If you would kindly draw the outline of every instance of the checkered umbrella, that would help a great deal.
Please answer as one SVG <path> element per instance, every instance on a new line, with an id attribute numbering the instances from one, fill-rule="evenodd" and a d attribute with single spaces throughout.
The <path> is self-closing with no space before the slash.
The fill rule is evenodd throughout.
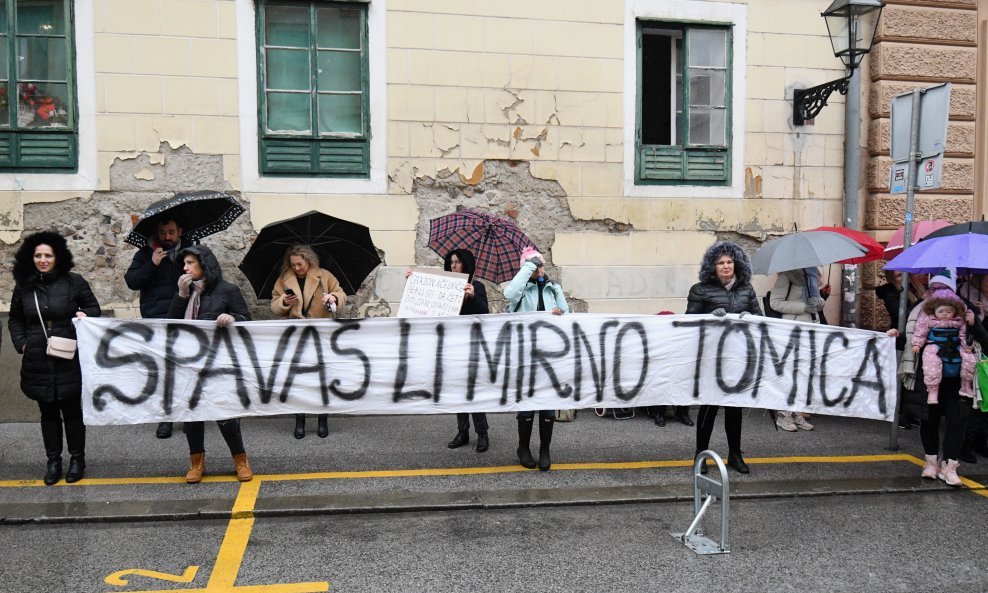
<path id="1" fill-rule="evenodd" d="M 140 248 L 149 246 L 149 239 L 156 236 L 158 222 L 173 219 L 183 228 L 183 238 L 194 243 L 205 237 L 227 229 L 238 216 L 244 212 L 244 208 L 231 196 L 222 192 L 206 190 L 190 192 L 177 193 L 170 198 L 153 203 L 145 210 L 124 241 Z"/>
<path id="2" fill-rule="evenodd" d="M 520 254 L 527 247 L 535 245 L 516 225 L 511 219 L 478 210 L 465 209 L 430 220 L 429 247 L 444 259 L 448 253 L 457 249 L 468 249 L 476 259 L 476 269 L 474 273 L 476 277 L 498 283 L 512 279 L 519 269 Z"/>

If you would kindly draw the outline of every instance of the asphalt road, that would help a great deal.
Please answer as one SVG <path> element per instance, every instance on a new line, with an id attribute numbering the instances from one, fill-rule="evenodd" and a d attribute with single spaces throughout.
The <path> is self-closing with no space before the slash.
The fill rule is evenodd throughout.
<path id="1" fill-rule="evenodd" d="M 330 438 L 292 439 L 290 418 L 246 420 L 243 432 L 258 478 L 242 486 L 233 479 L 232 464 L 214 427 L 207 429 L 207 482 L 192 487 L 182 482 L 187 456 L 181 433 L 166 442 L 154 439 L 152 426 L 91 428 L 87 480 L 45 488 L 39 481 L 45 465 L 37 425 L 0 423 L 0 592 L 208 591 L 212 592 L 403 591 L 946 591 L 957 593 L 988 591 L 983 552 L 988 532 L 988 461 L 960 468 L 968 487 L 958 490 L 920 479 L 918 430 L 900 432 L 901 452 L 888 452 L 888 424 L 817 416 L 817 431 L 794 434 L 775 432 L 760 410 L 748 413 L 743 444 L 753 472 L 745 477 L 731 472 L 730 554 L 699 557 L 669 535 L 685 529 L 692 518 L 691 477 L 692 429 L 673 423 L 661 429 L 644 417 L 623 421 L 596 418 L 585 410 L 574 423 L 557 426 L 552 472 L 529 471 L 516 465 L 513 417 L 493 414 L 490 452 L 445 448 L 454 431 L 452 417 L 332 418 Z M 706 521 L 707 534 L 717 540 L 717 520 Z M 723 449 L 724 435 L 719 425 L 712 445 Z"/>

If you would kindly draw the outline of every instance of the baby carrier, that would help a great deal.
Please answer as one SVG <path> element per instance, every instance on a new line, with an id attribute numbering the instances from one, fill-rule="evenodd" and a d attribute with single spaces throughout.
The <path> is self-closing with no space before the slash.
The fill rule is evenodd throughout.
<path id="1" fill-rule="evenodd" d="M 960 375 L 961 358 L 960 349 L 961 345 L 960 340 L 960 332 L 958 328 L 951 328 L 949 327 L 943 328 L 934 327 L 929 330 L 928 339 L 929 343 L 938 347 L 938 356 L 941 360 L 943 365 L 943 376 L 950 377 L 956 377 Z"/>

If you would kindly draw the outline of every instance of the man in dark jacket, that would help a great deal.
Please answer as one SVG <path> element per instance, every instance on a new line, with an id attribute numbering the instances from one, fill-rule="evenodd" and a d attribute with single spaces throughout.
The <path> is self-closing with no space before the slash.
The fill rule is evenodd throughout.
<path id="1" fill-rule="evenodd" d="M 178 252 L 189 244 L 182 239 L 183 229 L 177 220 L 170 218 L 158 220 L 156 236 L 149 246 L 138 250 L 135 254 L 131 265 L 125 275 L 125 282 L 130 289 L 140 291 L 140 309 L 143 318 L 167 318 L 169 306 L 177 291 L 177 282 L 182 273 L 182 263 L 178 258 Z M 163 439 L 171 436 L 173 427 L 171 422 L 161 422 L 157 427 L 156 436 Z"/>

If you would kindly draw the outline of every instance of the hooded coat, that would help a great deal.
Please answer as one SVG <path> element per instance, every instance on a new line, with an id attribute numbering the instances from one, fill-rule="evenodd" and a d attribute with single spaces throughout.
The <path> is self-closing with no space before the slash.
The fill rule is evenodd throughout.
<path id="1" fill-rule="evenodd" d="M 210 249 L 201 245 L 193 245 L 182 250 L 179 255 L 183 258 L 189 254 L 196 256 L 203 270 L 206 283 L 204 292 L 201 294 L 197 320 L 215 320 L 223 313 L 232 315 L 236 321 L 251 321 L 251 316 L 241 291 L 237 286 L 223 279 L 222 272 L 217 259 Z M 182 297 L 176 292 L 171 302 L 167 318 L 184 319 L 189 297 Z"/>
<path id="2" fill-rule="evenodd" d="M 702 261 L 699 276 L 700 282 L 692 286 L 688 294 L 687 314 L 707 314 L 721 308 L 730 313 L 746 312 L 758 315 L 762 314 L 756 294 L 750 283 L 752 275 L 751 265 L 747 254 L 735 243 L 728 241 L 719 241 L 707 249 Z M 716 261 L 723 255 L 729 255 L 734 261 L 735 282 L 730 290 L 722 285 L 716 274 Z"/>
<path id="3" fill-rule="evenodd" d="M 156 267 L 152 259 L 153 247 L 146 247 L 138 250 L 135 254 L 131 264 L 124 277 L 127 286 L 132 290 L 140 291 L 140 310 L 143 318 L 167 318 L 170 305 L 173 298 L 177 291 L 177 280 L 183 273 L 183 265 L 181 261 L 172 261 L 167 255 Z M 189 247 L 189 242 L 182 237 L 182 249 Z"/>
<path id="4" fill-rule="evenodd" d="M 474 289 L 474 294 L 473 298 L 464 298 L 459 315 L 489 314 L 489 306 L 485 286 L 479 281 L 474 279 L 474 274 L 476 267 L 476 262 L 474 256 L 469 250 L 463 249 L 456 249 L 447 254 L 444 259 L 444 271 L 451 271 L 452 265 L 452 256 L 456 254 L 463 267 L 463 273 L 468 274 L 468 280 L 472 285 Z"/>
<path id="5" fill-rule="evenodd" d="M 508 307 L 507 312 L 533 312 L 538 311 L 538 304 L 540 287 L 536 281 L 531 280 L 531 275 L 538 269 L 534 262 L 525 262 L 520 270 L 504 289 L 503 293 L 508 301 Z M 569 308 L 562 287 L 546 278 L 542 286 L 544 310 L 550 312 L 554 308 L 558 308 L 565 313 L 569 313 Z"/>
<path id="6" fill-rule="evenodd" d="M 91 317 L 100 317 L 101 309 L 87 281 L 73 271 L 73 258 L 64 238 L 56 233 L 40 232 L 27 237 L 16 253 L 13 271 L 15 286 L 11 301 L 9 327 L 12 342 L 16 351 L 22 354 L 21 377 L 21 389 L 28 398 L 45 403 L 81 398 L 81 371 L 77 355 L 72 360 L 48 356 L 46 334 L 75 340 L 77 336 L 72 321 L 79 310 Z M 36 269 L 33 259 L 36 247 L 43 244 L 51 246 L 55 257 L 55 265 L 51 272 L 43 274 Z M 46 326 L 42 327 L 35 301 L 35 294 Z"/>

